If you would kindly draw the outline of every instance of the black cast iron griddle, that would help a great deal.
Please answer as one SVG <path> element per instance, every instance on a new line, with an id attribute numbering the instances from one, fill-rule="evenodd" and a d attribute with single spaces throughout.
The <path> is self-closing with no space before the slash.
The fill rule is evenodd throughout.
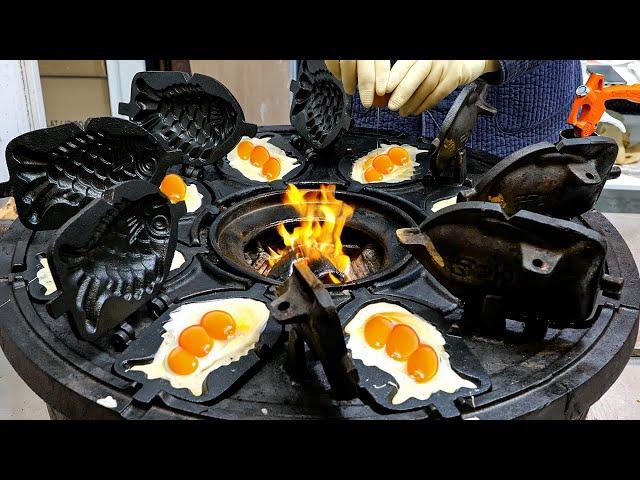
<path id="1" fill-rule="evenodd" d="M 206 161 L 191 161 L 201 149 L 202 142 L 181 149 L 184 175 L 192 175 L 210 195 L 200 212 L 194 212 L 191 225 L 182 225 L 176 245 L 188 252 L 189 263 L 169 276 L 145 307 L 137 309 L 113 334 L 90 341 L 81 340 L 68 321 L 51 318 L 45 298 L 28 295 L 33 267 L 54 236 L 52 231 L 30 232 L 17 222 L 0 242 L 0 336 L 5 354 L 28 384 L 58 411 L 70 417 L 179 418 L 207 417 L 220 418 L 405 418 L 410 419 L 464 417 L 507 418 L 532 417 L 574 418 L 583 416 L 591 405 L 619 375 L 631 351 L 637 330 L 639 295 L 637 270 L 623 240 L 597 212 L 588 212 L 571 220 L 600 232 L 608 243 L 604 268 L 609 275 L 626 279 L 617 293 L 599 289 L 590 329 L 545 330 L 544 337 L 530 337 L 519 322 L 508 321 L 502 338 L 473 334 L 460 336 L 454 327 L 462 312 L 458 300 L 446 290 L 411 256 L 360 281 L 326 288 L 342 319 L 366 297 L 409 306 L 425 313 L 433 310 L 451 327 L 443 332 L 451 340 L 450 349 L 464 353 L 455 367 L 480 381 L 478 392 L 458 392 L 444 401 L 436 397 L 398 412 L 388 409 L 368 392 L 348 401 L 331 398 L 326 378 L 318 362 L 311 361 L 309 373 L 298 383 L 283 371 L 285 351 L 274 342 L 269 355 L 250 357 L 245 375 L 235 376 L 225 367 L 219 371 L 221 389 L 210 388 L 211 398 L 198 402 L 158 381 L 128 378 L 120 368 L 127 359 L 148 360 L 153 341 L 157 341 L 166 312 L 186 302 L 223 295 L 274 299 L 279 281 L 249 273 L 229 244 L 225 247 L 216 227 L 229 212 L 259 204 L 265 213 L 281 211 L 270 199 L 283 193 L 284 182 L 246 182 L 230 177 L 213 165 L 220 160 L 220 149 Z M 449 139 L 461 147 L 453 176 L 443 183 L 426 175 L 422 180 L 379 189 L 354 184 L 336 169 L 336 160 L 366 149 L 373 137 L 369 131 L 337 132 L 338 140 L 329 145 L 313 145 L 313 138 L 305 138 L 305 128 L 274 126 L 261 128 L 261 133 L 278 134 L 283 150 L 302 153 L 307 163 L 289 179 L 300 188 L 317 188 L 320 183 L 336 184 L 338 195 L 358 204 L 377 203 L 378 209 L 363 209 L 364 217 L 352 225 L 349 235 L 385 250 L 399 248 L 375 214 L 404 224 L 392 227 L 415 228 L 431 215 L 428 205 L 477 181 L 487 169 L 487 156 L 464 148 L 469 129 L 461 129 L 460 138 Z M 171 102 L 162 102 L 166 80 L 157 72 L 150 75 L 141 103 L 149 102 L 155 120 L 147 125 L 151 130 L 165 120 L 179 130 L 164 131 L 178 144 L 191 122 L 196 139 L 202 122 L 213 125 L 213 144 L 219 145 L 242 129 L 241 122 L 230 128 L 233 113 L 217 101 L 226 94 L 197 91 L 195 97 L 186 77 L 172 79 Z M 267 226 L 262 215 L 247 215 L 247 250 Z M 313 87 L 304 103 L 321 117 L 340 118 L 321 98 L 314 98 Z M 420 145 L 425 141 L 387 132 L 389 143 Z M 95 402 L 109 395 L 116 399 L 116 407 L 109 409 Z M 208 110 L 213 119 L 200 118 L 203 103 L 218 106 Z M 174 111 L 184 112 L 184 123 L 173 121 Z M 469 108 L 479 108 L 479 103 L 469 97 Z M 272 227 L 282 219 L 274 214 Z M 188 160 L 185 152 L 195 152 Z"/>

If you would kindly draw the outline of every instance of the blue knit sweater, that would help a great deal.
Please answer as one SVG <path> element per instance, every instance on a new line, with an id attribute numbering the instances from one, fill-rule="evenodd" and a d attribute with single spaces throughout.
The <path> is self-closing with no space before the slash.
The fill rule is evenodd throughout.
<path id="1" fill-rule="evenodd" d="M 487 97 L 487 102 L 498 110 L 494 117 L 480 117 L 468 145 L 473 148 L 503 157 L 525 146 L 544 141 L 556 142 L 560 131 L 567 127 L 566 122 L 577 86 L 582 83 L 580 60 L 554 60 L 542 61 L 520 60 L 500 60 L 500 74 L 485 77 L 495 86 L 490 87 Z M 382 107 L 379 113 L 379 128 L 406 132 L 413 135 L 434 138 L 437 134 L 438 129 L 428 112 L 414 117 L 403 117 Z M 356 126 L 376 128 L 377 109 L 364 109 L 356 93 L 353 103 L 353 117 Z M 437 123 L 441 124 L 449 108 L 462 88 L 460 87 L 429 111 Z"/>

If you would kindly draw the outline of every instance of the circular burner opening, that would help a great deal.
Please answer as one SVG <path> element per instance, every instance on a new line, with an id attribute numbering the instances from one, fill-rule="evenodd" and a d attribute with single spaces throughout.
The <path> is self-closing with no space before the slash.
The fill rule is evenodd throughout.
<path id="1" fill-rule="evenodd" d="M 326 284 L 332 284 L 354 282 L 374 274 L 381 270 L 385 262 L 385 250 L 375 238 L 347 224 L 342 232 L 343 252 L 349 259 L 349 267 L 346 275 L 341 272 L 326 258 L 322 257 L 315 261 L 306 259 L 315 275 Z M 270 228 L 249 242 L 244 253 L 244 259 L 248 265 L 261 275 L 280 281 L 284 281 L 291 275 L 294 263 L 301 258 L 295 255 L 295 250 L 287 250 L 282 238 L 275 228 Z M 271 251 L 284 252 L 276 261 Z M 286 220 L 285 225 L 295 225 L 299 222 L 292 218 L 291 222 Z M 341 281 L 336 282 L 335 278 Z"/>
<path id="2" fill-rule="evenodd" d="M 308 262 L 311 269 L 329 288 L 342 288 L 370 283 L 391 275 L 404 267 L 411 259 L 411 254 L 400 245 L 395 233 L 398 228 L 416 227 L 417 223 L 411 215 L 416 208 L 411 204 L 397 206 L 380 198 L 356 193 L 336 191 L 336 197 L 354 207 L 353 215 L 346 221 L 341 237 L 343 248 L 342 253 L 348 257 L 351 269 L 349 276 L 340 277 L 336 274 L 335 265 L 322 259 L 316 264 Z M 293 207 L 283 204 L 283 190 L 257 195 L 245 200 L 237 201 L 222 212 L 210 227 L 210 241 L 214 250 L 224 264 L 236 272 L 266 283 L 279 284 L 289 277 L 295 258 L 287 258 L 270 266 L 267 260 L 270 247 L 280 254 L 284 246 L 283 240 L 277 229 L 282 222 L 290 233 L 299 223 L 299 215 Z M 337 282 L 329 274 L 339 278 Z"/>

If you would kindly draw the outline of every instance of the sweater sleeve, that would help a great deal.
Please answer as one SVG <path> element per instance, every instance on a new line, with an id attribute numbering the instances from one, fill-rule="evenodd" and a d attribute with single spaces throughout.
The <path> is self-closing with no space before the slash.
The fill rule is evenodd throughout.
<path id="1" fill-rule="evenodd" d="M 507 84 L 516 79 L 528 71 L 538 68 L 549 60 L 499 60 L 499 70 L 493 73 L 487 74 L 483 77 L 488 83 L 497 85 L 500 84 Z"/>

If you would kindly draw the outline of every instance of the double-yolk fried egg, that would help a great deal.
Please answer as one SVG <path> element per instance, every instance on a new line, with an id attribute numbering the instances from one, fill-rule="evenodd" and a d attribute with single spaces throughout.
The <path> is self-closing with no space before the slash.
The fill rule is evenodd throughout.
<path id="1" fill-rule="evenodd" d="M 268 182 L 281 179 L 294 169 L 299 166 L 296 159 L 287 156 L 283 150 L 276 146 L 268 143 L 270 138 L 250 138 L 244 135 L 239 143 L 227 156 L 230 166 L 238 171 L 247 178 L 254 181 L 263 182 Z"/>
<path id="2" fill-rule="evenodd" d="M 209 374 L 216 369 L 230 364 L 247 354 L 254 348 L 266 326 L 270 312 L 264 303 L 249 298 L 230 298 L 191 303 L 183 305 L 170 313 L 170 320 L 164 324 L 163 340 L 150 364 L 132 366 L 131 370 L 144 372 L 149 379 L 161 378 L 166 380 L 175 388 L 188 388 L 195 397 L 202 395 L 204 382 Z"/>
<path id="3" fill-rule="evenodd" d="M 381 147 L 371 151 L 362 157 L 358 158 L 353 164 L 351 175 L 352 179 L 362 184 L 385 182 L 388 183 L 397 183 L 411 179 L 418 164 L 416 157 L 419 153 L 427 152 L 410 145 L 388 145 L 382 144 Z"/>
<path id="4" fill-rule="evenodd" d="M 347 346 L 353 358 L 361 360 L 364 365 L 376 367 L 392 376 L 398 384 L 397 392 L 391 401 L 394 405 L 400 404 L 411 398 L 426 400 L 434 393 L 440 391 L 452 393 L 463 387 L 473 389 L 477 387 L 474 383 L 460 377 L 451 367 L 448 354 L 445 350 L 445 340 L 441 333 L 427 321 L 398 305 L 382 302 L 367 305 L 360 310 L 346 326 L 345 331 L 349 336 Z"/>

